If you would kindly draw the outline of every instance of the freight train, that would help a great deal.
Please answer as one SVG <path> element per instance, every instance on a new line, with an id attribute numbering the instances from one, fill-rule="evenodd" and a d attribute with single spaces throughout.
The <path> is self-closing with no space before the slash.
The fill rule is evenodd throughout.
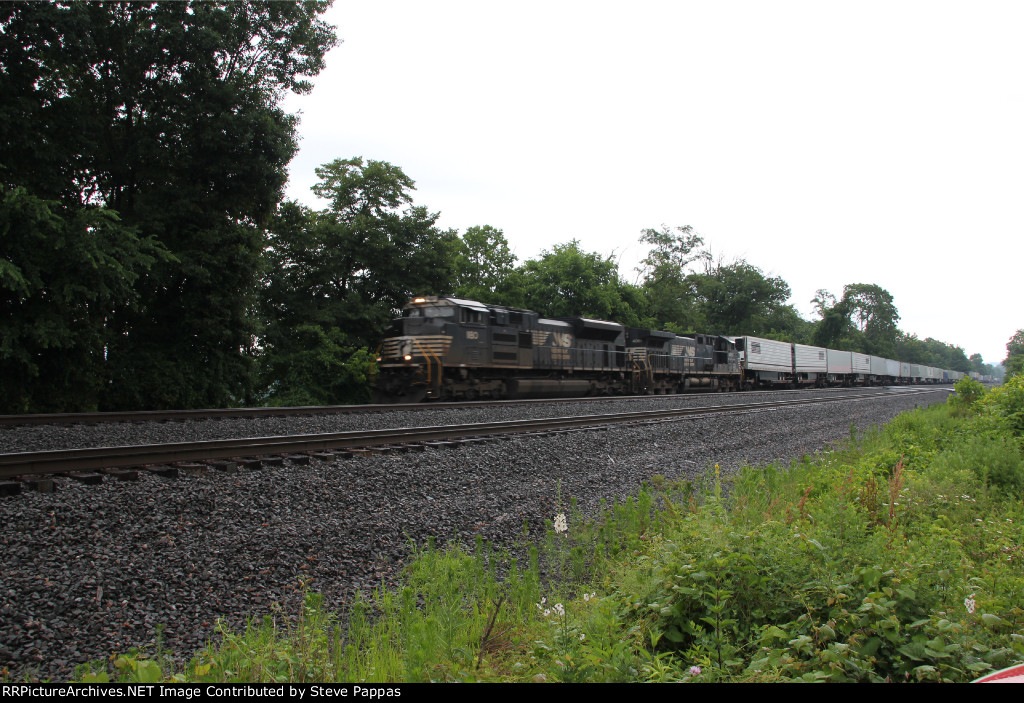
<path id="1" fill-rule="evenodd" d="M 683 334 L 625 326 L 615 322 L 576 317 L 547 319 L 532 311 L 449 297 L 426 296 L 414 298 L 389 326 L 379 350 L 375 402 L 418 402 L 422 400 L 465 400 L 679 393 L 692 390 L 725 391 L 777 388 L 955 382 L 965 374 L 853 352 L 841 351 L 747 336 L 735 337 L 706 334 Z"/>

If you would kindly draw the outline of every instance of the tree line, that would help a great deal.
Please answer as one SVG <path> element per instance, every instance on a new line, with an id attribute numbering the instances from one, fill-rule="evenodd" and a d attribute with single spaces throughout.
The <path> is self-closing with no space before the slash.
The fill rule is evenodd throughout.
<path id="1" fill-rule="evenodd" d="M 975 370 L 961 347 L 902 334 L 891 294 L 874 284 L 848 284 L 840 297 L 821 290 L 814 302 L 820 321 L 806 321 L 788 304 L 789 285 L 744 260 L 716 260 L 689 226 L 645 229 L 639 238 L 649 250 L 635 283 L 627 282 L 614 257 L 586 251 L 577 239 L 554 246 L 537 257 L 519 263 L 500 229 L 485 224 L 460 232 L 438 228 L 438 213 L 413 202 L 414 181 L 394 164 L 360 158 L 338 159 L 319 167 L 313 192 L 328 204 L 321 210 L 282 200 L 287 165 L 297 149 L 297 120 L 279 107 L 286 92 L 308 92 L 337 36 L 320 18 L 330 2 L 4 3 L 0 12 L 0 169 L 0 412 L 23 412 L 353 402 L 365 400 L 376 346 L 388 322 L 411 295 L 435 292 L 535 310 L 547 316 L 582 315 L 659 329 L 753 335 L 860 351 L 956 370 Z"/>

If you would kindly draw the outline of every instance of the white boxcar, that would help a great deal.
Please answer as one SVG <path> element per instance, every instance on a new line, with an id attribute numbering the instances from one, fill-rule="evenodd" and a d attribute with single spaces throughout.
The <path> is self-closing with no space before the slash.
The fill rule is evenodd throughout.
<path id="1" fill-rule="evenodd" d="M 828 371 L 828 364 L 826 356 L 826 349 L 799 344 L 793 344 L 795 368 L 796 373 L 804 373 L 823 374 Z"/>
<path id="2" fill-rule="evenodd" d="M 900 363 L 897 361 L 889 359 L 885 359 L 886 367 L 886 375 L 894 379 L 898 378 L 900 375 Z"/>
<path id="3" fill-rule="evenodd" d="M 916 381 L 927 378 L 927 373 L 924 366 L 916 364 L 911 364 L 910 377 L 911 378 Z"/>
<path id="4" fill-rule="evenodd" d="M 870 372 L 872 376 L 887 376 L 887 367 L 884 358 L 871 355 L 870 358 Z"/>
<path id="5" fill-rule="evenodd" d="M 911 375 L 911 365 L 907 362 L 899 362 L 899 376 L 905 381 L 909 380 Z"/>

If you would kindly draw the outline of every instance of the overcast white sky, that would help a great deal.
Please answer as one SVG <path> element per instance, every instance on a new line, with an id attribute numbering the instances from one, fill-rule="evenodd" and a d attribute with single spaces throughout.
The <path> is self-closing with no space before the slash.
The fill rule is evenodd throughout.
<path id="1" fill-rule="evenodd" d="M 1005 358 L 1005 343 L 1024 323 L 1020 296 L 1024 225 L 1024 2 L 884 2 L 570 1 L 338 0 L 327 16 L 341 39 L 310 95 L 288 98 L 286 109 L 301 112 L 301 151 L 290 167 L 289 197 L 320 208 L 309 189 L 321 163 L 355 156 L 392 162 L 417 182 L 416 203 L 441 212 L 440 226 L 459 229 L 487 223 L 502 230 L 521 261 L 576 237 L 586 250 L 620 256 L 620 272 L 632 281 L 645 250 L 636 242 L 643 227 L 693 225 L 717 257 L 740 258 L 791 284 L 793 305 L 808 319 L 817 288 L 841 294 L 845 283 L 876 283 L 893 293 L 903 331 L 954 343 L 994 364 Z"/>

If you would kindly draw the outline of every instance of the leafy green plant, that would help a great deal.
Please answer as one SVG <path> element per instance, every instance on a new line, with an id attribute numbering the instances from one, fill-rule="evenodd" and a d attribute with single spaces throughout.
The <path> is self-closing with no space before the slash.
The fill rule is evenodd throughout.
<path id="1" fill-rule="evenodd" d="M 968 376 L 965 376 L 954 384 L 955 394 L 949 397 L 949 403 L 956 407 L 965 411 L 969 411 L 973 409 L 977 402 L 985 395 L 986 391 L 984 386 L 980 382 L 976 381 Z"/>
<path id="2" fill-rule="evenodd" d="M 1017 436 L 1024 434 L 1024 374 L 1019 374 L 1010 378 L 1002 385 L 994 389 L 978 403 L 982 412 L 992 417 Z"/>

